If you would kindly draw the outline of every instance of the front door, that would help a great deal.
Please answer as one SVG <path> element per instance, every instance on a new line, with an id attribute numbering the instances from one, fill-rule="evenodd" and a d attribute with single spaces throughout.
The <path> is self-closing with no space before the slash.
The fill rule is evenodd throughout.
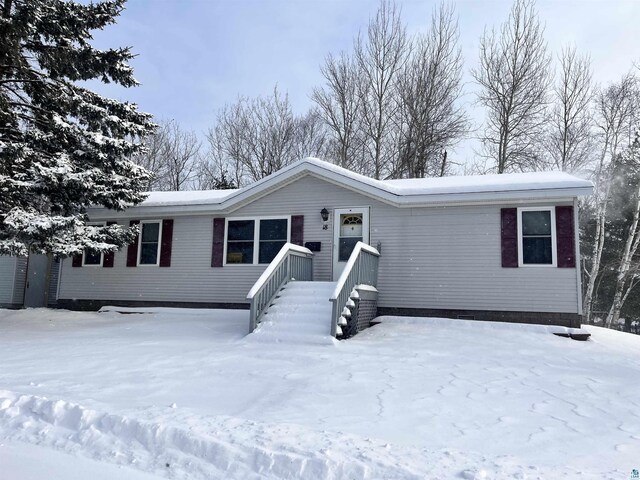
<path id="1" fill-rule="evenodd" d="M 48 285 L 48 274 L 49 272 L 47 255 L 35 254 L 30 254 L 28 260 L 24 299 L 24 306 L 27 307 L 37 308 L 46 306 L 46 292 Z"/>
<path id="2" fill-rule="evenodd" d="M 361 241 L 367 244 L 369 243 L 369 207 L 360 207 L 356 208 L 334 209 L 334 226 L 333 230 L 334 234 L 333 249 L 333 280 L 336 281 L 341 274 L 357 242 Z"/>

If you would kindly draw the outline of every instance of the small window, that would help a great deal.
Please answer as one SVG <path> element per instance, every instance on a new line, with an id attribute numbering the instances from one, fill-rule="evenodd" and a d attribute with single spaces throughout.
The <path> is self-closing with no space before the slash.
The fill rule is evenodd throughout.
<path id="1" fill-rule="evenodd" d="M 103 260 L 103 252 L 88 249 L 83 252 L 83 266 L 102 266 Z M 101 227 L 105 225 L 102 223 L 91 223 L 86 226 L 90 226 Z"/>
<path id="2" fill-rule="evenodd" d="M 147 222 L 142 221 L 140 226 L 139 265 L 158 265 L 160 241 L 161 225 L 159 221 Z"/>
<path id="3" fill-rule="evenodd" d="M 288 228 L 288 221 L 285 219 L 269 219 L 260 221 L 259 263 L 264 264 L 272 261 L 287 241 L 288 236 L 287 232 Z"/>
<path id="4" fill-rule="evenodd" d="M 253 264 L 255 220 L 237 220 L 228 222 L 227 237 L 227 255 L 226 262 L 229 264 Z"/>
<path id="5" fill-rule="evenodd" d="M 520 236 L 520 265 L 555 265 L 555 218 L 553 209 L 549 208 L 532 209 L 520 209 L 520 220 L 519 224 Z"/>

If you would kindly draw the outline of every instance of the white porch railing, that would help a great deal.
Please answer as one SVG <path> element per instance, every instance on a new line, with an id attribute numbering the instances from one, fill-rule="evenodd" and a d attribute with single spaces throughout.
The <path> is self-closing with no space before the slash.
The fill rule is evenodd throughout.
<path id="1" fill-rule="evenodd" d="M 249 291 L 247 298 L 250 302 L 250 332 L 254 331 L 262 315 L 271 303 L 282 286 L 291 280 L 311 281 L 313 277 L 312 259 L 313 253 L 308 249 L 290 243 L 286 243 Z"/>
<path id="2" fill-rule="evenodd" d="M 335 337 L 338 332 L 340 318 L 344 309 L 349 301 L 352 290 L 358 285 L 362 284 L 377 287 L 378 268 L 379 258 L 380 254 L 377 249 L 362 242 L 358 242 L 355 247 L 342 273 L 337 282 L 334 292 L 330 298 L 332 304 L 331 335 Z"/>

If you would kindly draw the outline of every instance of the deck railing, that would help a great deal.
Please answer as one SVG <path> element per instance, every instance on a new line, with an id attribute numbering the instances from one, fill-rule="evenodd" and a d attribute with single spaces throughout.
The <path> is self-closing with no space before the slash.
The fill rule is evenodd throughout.
<path id="1" fill-rule="evenodd" d="M 312 259 L 313 253 L 308 249 L 290 243 L 286 243 L 249 291 L 247 298 L 250 302 L 250 332 L 253 332 L 266 309 L 271 303 L 282 286 L 291 280 L 311 281 L 313 277 Z"/>
<path id="2" fill-rule="evenodd" d="M 380 253 L 377 249 L 362 242 L 358 242 L 355 247 L 336 285 L 334 292 L 330 298 L 332 304 L 331 335 L 335 337 L 338 330 L 338 325 L 342 312 L 350 298 L 350 294 L 355 287 L 362 284 L 377 287 L 378 267 Z"/>

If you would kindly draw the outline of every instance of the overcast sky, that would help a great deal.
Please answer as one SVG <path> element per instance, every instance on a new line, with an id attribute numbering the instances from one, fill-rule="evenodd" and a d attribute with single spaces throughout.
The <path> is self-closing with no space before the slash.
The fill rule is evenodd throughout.
<path id="1" fill-rule="evenodd" d="M 377 0 L 130 0 L 118 23 L 95 35 L 98 47 L 132 46 L 138 57 L 133 61 L 136 77 L 143 85 L 133 89 L 120 89 L 109 86 L 96 86 L 100 92 L 109 96 L 138 103 L 142 109 L 164 119 L 174 118 L 185 128 L 201 132 L 214 123 L 216 112 L 226 104 L 234 102 L 239 95 L 252 96 L 269 94 L 275 85 L 287 92 L 297 114 L 304 111 L 312 104 L 308 97 L 313 87 L 323 83 L 318 67 L 328 53 L 351 49 L 354 35 L 364 29 L 379 4 Z M 557 53 L 564 44 L 571 43 L 591 55 L 595 80 L 605 83 L 616 80 L 640 60 L 640 0 L 538 0 L 537 7 L 540 17 L 546 26 L 546 36 L 550 51 Z M 466 95 L 463 101 L 473 110 L 473 85 L 468 71 L 477 64 L 479 38 L 486 27 L 497 26 L 506 19 L 511 5 L 509 0 L 454 0 L 459 19 L 461 45 L 465 62 Z M 410 33 L 422 30 L 428 25 L 435 0 L 397 0 Z M 474 153 L 470 141 L 458 149 L 457 155 L 462 162 Z M 473 114 L 477 118 L 480 114 L 476 108 Z"/>

